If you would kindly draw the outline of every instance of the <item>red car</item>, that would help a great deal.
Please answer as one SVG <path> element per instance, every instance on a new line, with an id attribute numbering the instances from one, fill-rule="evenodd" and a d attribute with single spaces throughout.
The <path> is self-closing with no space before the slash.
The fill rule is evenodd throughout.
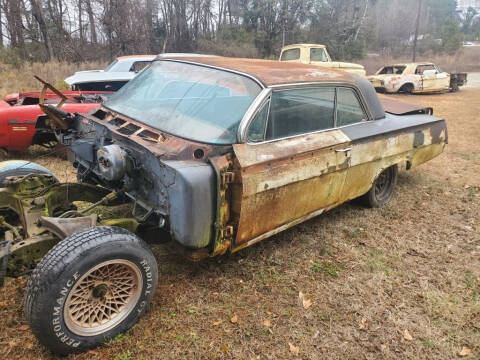
<path id="1" fill-rule="evenodd" d="M 50 147 L 56 143 L 55 137 L 51 129 L 45 124 L 46 116 L 41 109 L 39 105 L 41 96 L 41 91 L 36 92 L 25 92 L 10 94 L 0 101 L 0 149 L 22 151 L 35 144 Z M 112 92 L 72 91 L 61 91 L 66 99 L 64 104 L 62 110 L 73 113 L 87 113 L 100 105 Z M 59 95 L 53 92 L 49 91 L 45 93 L 44 104 L 58 104 L 61 100 Z"/>

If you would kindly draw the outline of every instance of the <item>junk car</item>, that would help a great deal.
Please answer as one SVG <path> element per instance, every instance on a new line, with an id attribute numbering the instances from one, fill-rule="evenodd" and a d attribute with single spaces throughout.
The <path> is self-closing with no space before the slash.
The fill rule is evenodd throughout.
<path id="1" fill-rule="evenodd" d="M 164 53 L 157 55 L 139 55 L 123 56 L 119 57 L 103 70 L 95 70 L 79 71 L 64 80 L 70 86 L 72 90 L 95 91 L 117 91 L 129 81 L 135 77 L 140 71 L 151 64 L 151 62 L 157 58 L 164 58 L 173 57 L 177 58 L 184 57 L 195 57 L 210 56 L 210 55 L 187 53 Z"/>
<path id="2" fill-rule="evenodd" d="M 87 113 L 95 108 L 109 96 L 111 92 L 71 91 L 64 91 L 56 93 L 52 91 L 44 92 L 37 91 L 35 92 L 22 92 L 7 95 L 4 100 L 0 100 L 0 148 L 9 151 L 23 151 L 32 145 L 39 145 L 50 148 L 54 146 L 57 142 L 55 135 L 48 124 L 48 120 L 41 108 L 39 104 L 43 102 L 47 104 L 59 104 L 61 101 L 65 111 L 72 112 Z"/>
<path id="3" fill-rule="evenodd" d="M 425 93 L 451 91 L 453 92 L 458 91 L 460 86 L 466 85 L 467 77 L 467 73 L 460 73 L 450 74 L 439 69 L 438 66 L 432 63 L 408 63 L 404 64 L 398 64 L 385 66 L 378 70 L 376 74 L 368 77 L 369 80 L 378 92 L 389 93 Z"/>
<path id="4" fill-rule="evenodd" d="M 0 224 L 3 234 L 0 256 L 4 275 L 17 276 L 32 271 L 25 295 L 25 313 L 31 329 L 42 344 L 59 354 L 85 351 L 98 345 L 131 327 L 146 311 L 154 295 L 158 276 L 156 261 L 148 245 L 173 240 L 193 260 L 236 252 L 348 201 L 356 198 L 369 207 L 380 207 L 392 197 L 399 168 L 409 170 L 441 154 L 448 139 L 445 120 L 432 115 L 432 109 L 387 102 L 385 110 L 374 89 L 366 79 L 347 73 L 311 65 L 263 60 L 205 57 L 158 59 L 97 109 L 86 115 L 65 113 L 50 105 L 45 106 L 58 141 L 70 150 L 69 158 L 78 173 L 78 183 L 59 183 L 49 171 L 33 163 L 12 161 L 0 164 Z"/>
<path id="5" fill-rule="evenodd" d="M 155 55 L 133 55 L 131 56 L 123 56 L 117 58 L 103 70 L 94 70 L 80 71 L 65 79 L 65 82 L 70 86 L 72 90 L 95 91 L 116 91 L 137 75 L 137 73 L 150 64 L 156 57 Z"/>

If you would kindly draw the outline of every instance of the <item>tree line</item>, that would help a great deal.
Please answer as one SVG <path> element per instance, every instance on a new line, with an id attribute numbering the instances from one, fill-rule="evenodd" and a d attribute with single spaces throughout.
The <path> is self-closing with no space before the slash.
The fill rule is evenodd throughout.
<path id="1" fill-rule="evenodd" d="M 170 52 L 200 52 L 231 56 L 275 58 L 283 44 L 302 42 L 326 44 L 335 59 L 342 60 L 361 58 L 369 51 L 404 51 L 411 46 L 418 18 L 420 40 L 419 51 L 442 51 L 455 52 L 466 35 L 473 38 L 480 35 L 480 22 L 474 10 L 462 19 L 456 14 L 456 0 L 423 0 L 423 7 L 418 15 L 418 0 L 0 0 L 0 61 L 7 62 L 11 59 L 21 59 L 35 61 L 47 61 L 53 59 L 69 61 L 107 60 L 119 55 Z"/>

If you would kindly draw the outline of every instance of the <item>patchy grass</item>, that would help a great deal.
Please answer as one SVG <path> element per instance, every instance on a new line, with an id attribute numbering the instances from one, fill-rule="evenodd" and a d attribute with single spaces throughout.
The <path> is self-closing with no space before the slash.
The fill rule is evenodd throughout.
<path id="1" fill-rule="evenodd" d="M 436 115 L 447 118 L 449 129 L 449 143 L 444 154 L 417 169 L 399 174 L 398 186 L 391 201 L 380 209 L 366 209 L 354 204 L 347 204 L 233 255 L 220 257 L 197 263 L 190 263 L 161 247 L 153 248 L 159 263 L 160 282 L 150 312 L 126 334 L 88 353 L 67 357 L 75 359 L 293 359 L 296 346 L 302 359 L 338 358 L 343 359 L 454 359 L 463 347 L 472 349 L 471 359 L 480 357 L 480 261 L 480 152 L 478 112 L 480 108 L 480 89 L 470 89 L 451 94 L 420 96 L 392 96 L 402 100 L 434 106 Z M 21 304 L 27 277 L 9 280 L 0 292 L 0 359 L 51 359 L 55 357 L 36 341 L 31 332 L 22 327 Z M 24 154 L 13 154 L 8 157 L 34 159 L 52 170 L 61 180 L 75 181 L 75 175 L 69 163 L 51 156 L 43 149 L 33 148 Z M 306 309 L 297 302 L 300 291 L 313 303 Z"/>
<path id="2" fill-rule="evenodd" d="M 13 66 L 0 63 L 0 99 L 3 99 L 5 95 L 12 92 L 25 91 L 35 91 L 40 90 L 42 86 L 33 76 L 36 75 L 60 89 L 66 89 L 66 85 L 63 81 L 66 77 L 73 75 L 76 71 L 96 69 L 102 69 L 107 65 L 102 62 L 93 62 L 74 64 L 53 61 L 46 63 L 26 63 L 19 68 Z"/>

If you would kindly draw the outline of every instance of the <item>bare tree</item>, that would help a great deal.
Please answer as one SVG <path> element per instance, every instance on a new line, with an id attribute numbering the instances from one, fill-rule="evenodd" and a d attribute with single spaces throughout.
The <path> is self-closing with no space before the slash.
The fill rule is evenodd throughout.
<path id="1" fill-rule="evenodd" d="M 54 58 L 54 54 L 51 42 L 50 35 L 49 37 L 47 26 L 44 18 L 42 9 L 40 5 L 37 0 L 30 0 L 32 11 L 33 16 L 37 22 L 39 26 L 42 36 L 47 56 L 47 60 L 50 60 Z"/>
<path id="2" fill-rule="evenodd" d="M 2 3 L 0 0 L 0 48 L 2 48 L 4 47 L 3 36 L 3 29 L 2 12 Z"/>
<path id="3" fill-rule="evenodd" d="M 421 14 L 422 8 L 422 4 L 423 0 L 419 0 L 418 5 L 418 11 L 416 20 L 415 31 L 413 47 L 413 52 L 412 61 L 415 62 L 416 60 L 416 54 L 417 46 L 418 36 L 420 21 Z"/>
<path id="4" fill-rule="evenodd" d="M 86 9 L 88 16 L 89 20 L 90 30 L 91 42 L 94 44 L 98 43 L 97 42 L 97 35 L 94 16 L 91 3 L 91 0 L 85 0 L 86 2 Z"/>
<path id="5" fill-rule="evenodd" d="M 81 0 L 77 0 L 78 2 L 78 16 L 79 30 L 79 34 L 80 44 L 83 44 L 84 40 L 84 33 L 82 17 L 82 7 L 83 1 Z"/>

